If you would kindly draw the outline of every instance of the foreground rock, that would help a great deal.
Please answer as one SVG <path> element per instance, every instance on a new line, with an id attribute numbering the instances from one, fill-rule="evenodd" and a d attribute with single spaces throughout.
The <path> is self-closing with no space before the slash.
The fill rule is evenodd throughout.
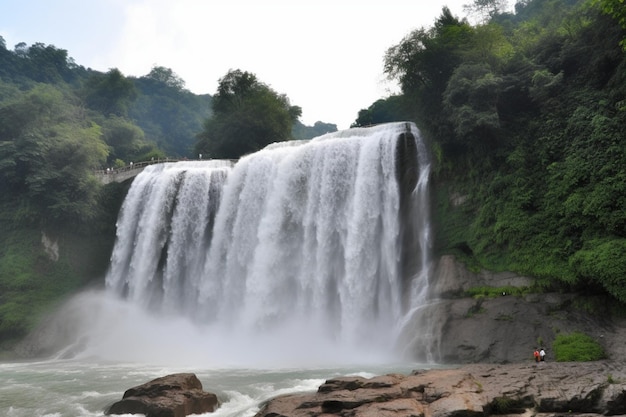
<path id="1" fill-rule="evenodd" d="M 275 398 L 266 403 L 256 417 L 309 417 L 318 416 L 385 417 L 412 416 L 441 417 L 484 416 L 499 414 L 558 415 L 568 414 L 609 415 L 626 414 L 626 376 L 622 363 L 603 361 L 583 363 L 539 363 L 496 365 L 485 364 L 469 365 L 458 368 L 417 371 L 410 375 L 391 374 L 368 379 L 360 377 L 345 377 L 328 380 L 315 393 L 287 395 Z"/>
<path id="2" fill-rule="evenodd" d="M 215 394 L 203 391 L 202 385 L 198 378 L 193 373 L 179 373 L 155 379 L 145 384 L 128 389 L 124 394 L 122 400 L 115 403 L 106 411 L 106 415 L 115 414 L 143 414 L 147 417 L 182 417 L 192 414 L 200 414 L 214 411 L 220 405 Z"/>

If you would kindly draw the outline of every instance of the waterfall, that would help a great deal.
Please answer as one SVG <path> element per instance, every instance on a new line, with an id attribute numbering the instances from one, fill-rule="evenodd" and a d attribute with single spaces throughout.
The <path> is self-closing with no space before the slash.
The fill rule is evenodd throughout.
<path id="1" fill-rule="evenodd" d="M 197 161 L 151 165 L 135 178 L 121 209 L 117 226 L 117 238 L 106 280 L 107 289 L 135 304 L 164 317 L 186 317 L 215 338 L 255 341 L 264 336 L 279 345 L 294 343 L 357 347 L 390 351 L 404 315 L 423 302 L 427 289 L 430 245 L 428 188 L 429 160 L 416 125 L 402 122 L 335 132 L 307 141 L 280 142 L 242 158 L 235 164 L 225 161 Z"/>

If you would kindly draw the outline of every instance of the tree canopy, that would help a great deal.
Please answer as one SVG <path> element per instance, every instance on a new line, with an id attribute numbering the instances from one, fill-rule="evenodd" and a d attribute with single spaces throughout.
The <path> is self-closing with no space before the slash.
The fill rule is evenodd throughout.
<path id="1" fill-rule="evenodd" d="M 292 127 L 301 115 L 301 108 L 297 106 L 292 106 L 286 95 L 277 93 L 267 85 L 259 81 L 254 74 L 239 70 L 230 70 L 225 76 L 220 79 L 216 94 L 213 97 L 212 115 L 205 123 L 195 148 L 197 154 L 201 154 L 208 158 L 227 159 L 235 159 L 241 156 L 258 150 L 271 143 L 291 139 Z"/>
<path id="2" fill-rule="evenodd" d="M 4 201 L 14 203 L 19 201 L 21 208 L 15 214 L 29 220 L 37 220 L 41 225 L 56 222 L 86 221 L 96 216 L 98 191 L 92 171 L 103 164 L 108 154 L 107 147 L 102 139 L 100 127 L 87 119 L 81 108 L 67 99 L 60 91 L 44 84 L 0 108 L 0 173 L 3 178 L 0 190 Z"/>
<path id="3" fill-rule="evenodd" d="M 623 302 L 626 298 L 626 271 L 622 255 L 626 233 L 626 130 L 626 58 L 620 45 L 624 40 L 623 0 L 524 0 L 515 4 L 515 15 L 502 10 L 500 1 L 480 1 L 469 5 L 484 15 L 475 26 L 455 17 L 445 7 L 432 27 L 414 30 L 398 44 L 389 48 L 384 60 L 386 74 L 401 85 L 404 106 L 430 140 L 435 158 L 434 178 L 437 182 L 437 252 L 454 252 L 468 262 L 492 270 L 508 270 L 535 276 L 541 285 L 607 293 Z M 464 196 L 463 204 L 451 204 L 451 195 Z M 393 96 L 383 102 L 398 101 Z"/>

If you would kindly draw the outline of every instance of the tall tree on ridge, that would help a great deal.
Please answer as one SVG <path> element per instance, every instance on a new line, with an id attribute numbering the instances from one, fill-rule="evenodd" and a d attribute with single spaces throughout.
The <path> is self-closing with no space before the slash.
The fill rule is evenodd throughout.
<path id="1" fill-rule="evenodd" d="M 197 154 L 202 154 L 209 158 L 235 159 L 245 154 L 256 151 L 273 142 L 291 139 L 291 131 L 293 124 L 301 115 L 301 107 L 291 105 L 286 95 L 277 93 L 267 85 L 259 81 L 254 74 L 238 70 L 230 70 L 224 77 L 220 79 L 217 91 L 213 98 L 213 115 L 205 122 L 203 131 L 199 134 L 195 149 Z"/>

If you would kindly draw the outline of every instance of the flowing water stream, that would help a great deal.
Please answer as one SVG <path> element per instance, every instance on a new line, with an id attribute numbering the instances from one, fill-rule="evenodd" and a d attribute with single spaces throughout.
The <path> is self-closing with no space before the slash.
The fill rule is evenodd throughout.
<path id="1" fill-rule="evenodd" d="M 21 363 L 0 363 L 0 415 L 4 417 L 103 417 L 105 409 L 114 402 L 120 400 L 125 390 L 161 376 L 178 372 L 193 372 L 198 376 L 205 390 L 216 394 L 223 405 L 215 412 L 202 415 L 208 417 L 252 417 L 259 409 L 259 405 L 264 401 L 280 394 L 315 391 L 325 380 L 336 376 L 355 375 L 369 377 L 390 372 L 406 373 L 423 366 L 418 364 L 390 364 L 379 366 L 370 364 L 359 367 L 281 368 L 217 368 L 158 366 L 141 363 L 108 362 L 102 361 L 57 360 L 52 361 Z"/>

